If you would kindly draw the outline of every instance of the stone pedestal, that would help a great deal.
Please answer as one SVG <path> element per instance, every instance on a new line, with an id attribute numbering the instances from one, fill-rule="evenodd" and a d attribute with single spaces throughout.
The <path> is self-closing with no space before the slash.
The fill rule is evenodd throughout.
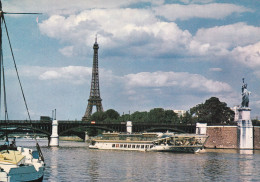
<path id="1" fill-rule="evenodd" d="M 238 109 L 239 113 L 239 118 L 237 123 L 238 125 L 238 148 L 241 149 L 253 149 L 253 127 L 252 122 L 250 118 L 250 114 L 251 110 L 250 108 L 243 107 Z"/>
<path id="2" fill-rule="evenodd" d="M 50 141 L 49 146 L 50 146 L 54 147 L 59 146 L 59 142 L 58 127 L 58 122 L 57 120 L 53 120 L 52 123 L 52 135 L 50 137 Z"/>

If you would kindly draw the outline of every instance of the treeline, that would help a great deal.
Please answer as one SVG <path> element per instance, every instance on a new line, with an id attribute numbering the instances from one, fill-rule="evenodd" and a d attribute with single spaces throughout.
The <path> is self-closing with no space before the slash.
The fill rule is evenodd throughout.
<path id="1" fill-rule="evenodd" d="M 91 117 L 91 121 L 95 121 L 114 122 L 123 122 L 127 121 L 138 122 L 144 122 L 159 123 L 157 122 L 164 123 L 179 123 L 181 122 L 180 119 L 176 113 L 171 110 L 165 110 L 162 108 L 153 108 L 155 109 L 151 109 L 148 113 L 147 111 L 141 112 L 137 111 L 131 114 L 124 114 L 120 116 L 120 114 L 116 111 L 112 109 L 110 109 L 104 112 L 98 112 L 94 113 Z"/>
<path id="2" fill-rule="evenodd" d="M 91 117 L 91 121 L 115 122 L 123 122 L 127 121 L 138 122 L 164 123 L 175 123 L 173 124 L 183 123 L 183 124 L 200 122 L 207 123 L 232 123 L 234 120 L 234 112 L 229 108 L 225 102 L 220 102 L 218 98 L 214 97 L 210 98 L 203 103 L 197 105 L 191 108 L 182 116 L 178 116 L 173 110 L 165 110 L 162 108 L 156 108 L 152 109 L 148 112 L 146 111 L 141 112 L 137 111 L 131 114 L 126 114 L 120 115 L 116 110 L 110 109 L 104 112 L 98 112 L 94 113 Z"/>

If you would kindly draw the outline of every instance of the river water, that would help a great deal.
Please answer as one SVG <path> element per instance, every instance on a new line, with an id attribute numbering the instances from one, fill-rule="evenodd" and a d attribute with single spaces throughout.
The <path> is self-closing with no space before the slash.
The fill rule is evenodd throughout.
<path id="1" fill-rule="evenodd" d="M 60 146 L 51 148 L 47 146 L 47 140 L 39 140 L 45 158 L 46 166 L 44 181 L 57 182 L 73 182 L 96 181 L 103 181 L 107 182 L 114 181 L 126 182 L 137 181 L 160 181 L 164 182 L 169 181 L 232 181 L 236 182 L 253 181 L 260 181 L 260 151 L 248 151 L 226 150 L 214 149 L 216 150 L 207 150 L 198 154 L 146 152 L 130 151 L 121 151 L 89 150 L 86 143 L 78 142 L 60 141 Z M 26 140 L 17 140 L 17 145 L 33 146 L 34 141 L 30 139 Z"/>

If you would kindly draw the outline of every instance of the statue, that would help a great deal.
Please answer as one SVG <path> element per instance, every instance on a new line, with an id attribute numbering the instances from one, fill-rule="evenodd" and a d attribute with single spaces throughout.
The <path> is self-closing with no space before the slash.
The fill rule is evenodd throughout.
<path id="1" fill-rule="evenodd" d="M 242 91 L 242 100 L 241 107 L 249 107 L 249 96 L 251 93 L 251 92 L 247 90 L 247 85 L 248 84 L 244 83 L 244 78 L 241 80 L 243 80 Z"/>

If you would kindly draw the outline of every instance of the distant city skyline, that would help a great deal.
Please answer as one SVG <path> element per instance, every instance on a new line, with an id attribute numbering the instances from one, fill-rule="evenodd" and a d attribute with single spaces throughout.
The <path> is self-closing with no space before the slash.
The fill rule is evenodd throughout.
<path id="1" fill-rule="evenodd" d="M 121 114 L 138 111 L 148 111 L 154 108 L 161 108 L 175 110 L 186 110 L 198 104 L 203 103 L 211 97 L 218 97 L 221 102 L 226 102 L 229 107 L 241 104 L 241 94 L 242 78 L 244 78 L 251 92 L 249 105 L 252 110 L 251 117 L 260 117 L 260 2 L 256 0 L 247 1 L 237 0 L 130 0 L 126 1 L 118 0 L 104 1 L 76 0 L 72 1 L 60 0 L 56 1 L 46 0 L 28 0 L 18 1 L 12 0 L 6 1 L 2 0 L 3 10 L 7 12 L 39 12 L 43 15 L 5 15 L 6 22 L 20 73 L 29 108 L 33 119 L 38 119 L 42 116 L 51 116 L 53 109 L 57 109 L 57 119 L 81 120 L 85 112 L 89 96 L 92 69 L 93 51 L 93 45 L 97 34 L 99 47 L 99 64 L 100 92 L 104 110 L 113 109 Z M 8 107 L 10 119 L 23 119 L 27 117 L 17 83 L 14 79 L 14 71 L 11 60 L 11 55 L 4 35 L 3 46 L 5 65 L 7 76 Z"/>

